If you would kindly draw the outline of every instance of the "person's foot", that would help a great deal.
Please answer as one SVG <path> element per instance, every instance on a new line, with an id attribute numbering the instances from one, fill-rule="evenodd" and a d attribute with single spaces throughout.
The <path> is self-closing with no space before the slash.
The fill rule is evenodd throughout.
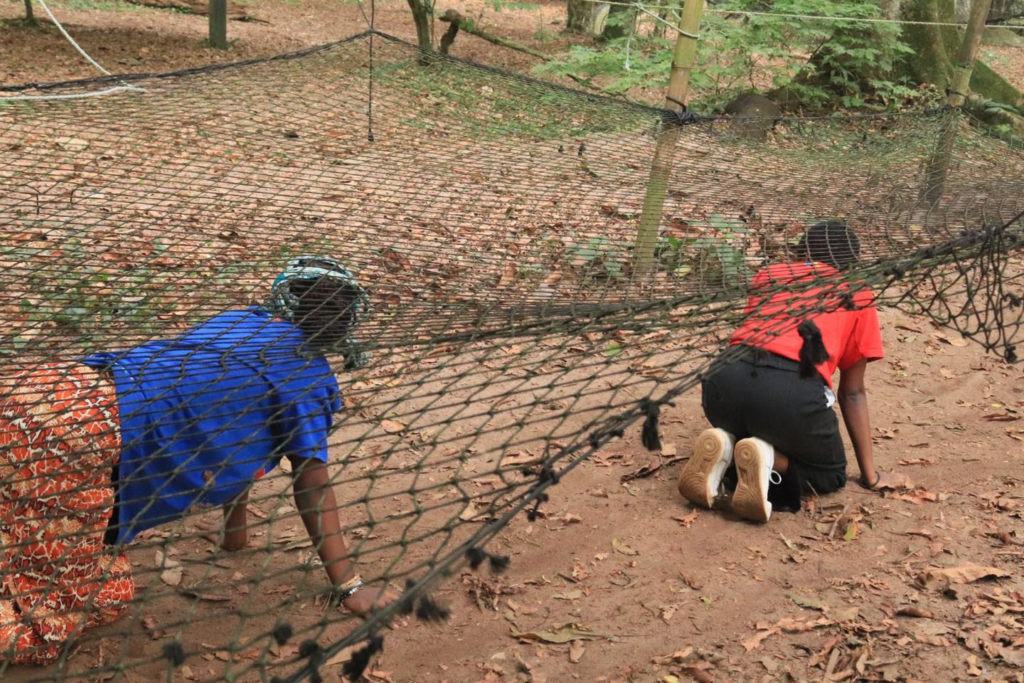
<path id="1" fill-rule="evenodd" d="M 723 476 L 733 457 L 734 437 L 724 430 L 715 428 L 703 431 L 696 440 L 693 453 L 681 472 L 678 482 L 678 490 L 686 499 L 695 504 L 707 508 L 711 507 L 718 493 Z"/>
<path id="2" fill-rule="evenodd" d="M 734 453 L 738 478 L 737 486 L 732 499 L 732 508 L 737 515 L 749 520 L 764 523 L 769 521 L 773 507 L 767 497 L 769 486 L 773 479 L 780 482 L 780 475 L 773 472 L 774 460 L 774 446 L 758 438 L 748 438 L 737 442 Z"/>

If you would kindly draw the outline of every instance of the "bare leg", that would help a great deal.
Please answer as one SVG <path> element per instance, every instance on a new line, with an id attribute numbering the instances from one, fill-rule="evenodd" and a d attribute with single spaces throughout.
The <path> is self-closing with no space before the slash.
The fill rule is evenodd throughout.
<path id="1" fill-rule="evenodd" d="M 774 453 L 774 461 L 773 470 L 781 474 L 785 474 L 789 466 L 789 458 L 776 450 Z"/>

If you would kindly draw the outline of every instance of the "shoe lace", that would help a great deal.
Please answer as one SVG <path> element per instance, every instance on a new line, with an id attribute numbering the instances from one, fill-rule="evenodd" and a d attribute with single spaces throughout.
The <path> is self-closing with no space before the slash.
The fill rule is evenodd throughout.
<path id="1" fill-rule="evenodd" d="M 773 469 L 770 473 L 769 478 L 770 483 L 776 485 L 780 485 L 782 482 L 782 475 L 775 471 Z"/>

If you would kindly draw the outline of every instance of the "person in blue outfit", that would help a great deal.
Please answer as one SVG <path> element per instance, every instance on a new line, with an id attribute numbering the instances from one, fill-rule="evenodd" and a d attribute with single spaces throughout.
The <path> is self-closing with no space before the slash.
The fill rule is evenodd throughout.
<path id="1" fill-rule="evenodd" d="M 223 506 L 225 521 L 216 538 L 227 551 L 247 546 L 247 498 L 250 487 L 287 458 L 291 464 L 295 504 L 337 596 L 345 607 L 362 616 L 396 597 L 382 588 L 364 587 L 348 554 L 329 477 L 327 441 L 335 413 L 342 408 L 339 387 L 324 354 L 343 353 L 349 368 L 366 363 L 351 335 L 369 312 L 369 296 L 345 267 L 331 258 L 314 256 L 294 259 L 274 281 L 267 305 L 219 314 L 173 339 L 149 342 L 127 350 L 98 353 L 70 362 L 46 363 L 20 372 L 15 380 L 0 382 L 0 475 L 0 586 L 20 586 L 8 601 L 0 592 L 0 661 L 10 656 L 19 662 L 43 664 L 54 661 L 73 632 L 121 617 L 135 591 L 123 546 L 145 530 L 180 519 L 206 506 Z M 75 556 L 73 583 L 63 589 L 64 559 Z"/>

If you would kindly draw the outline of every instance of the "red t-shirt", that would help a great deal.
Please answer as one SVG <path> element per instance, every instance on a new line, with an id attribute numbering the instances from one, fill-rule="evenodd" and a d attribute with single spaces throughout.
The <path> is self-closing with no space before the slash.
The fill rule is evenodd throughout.
<path id="1" fill-rule="evenodd" d="M 833 387 L 832 377 L 837 369 L 845 369 L 864 359 L 870 362 L 884 357 L 877 311 L 872 304 L 874 297 L 870 289 L 843 280 L 839 271 L 822 263 L 785 263 L 773 265 L 761 270 L 755 277 L 746 311 L 750 318 L 731 336 L 730 345 L 741 344 L 758 347 L 783 357 L 798 361 L 803 341 L 796 328 L 804 320 L 812 320 L 820 330 L 829 359 L 816 367 L 829 388 Z M 808 288 L 798 292 L 788 291 L 786 286 L 806 282 L 822 282 L 821 286 Z M 846 305 L 852 300 L 853 310 Z"/>

